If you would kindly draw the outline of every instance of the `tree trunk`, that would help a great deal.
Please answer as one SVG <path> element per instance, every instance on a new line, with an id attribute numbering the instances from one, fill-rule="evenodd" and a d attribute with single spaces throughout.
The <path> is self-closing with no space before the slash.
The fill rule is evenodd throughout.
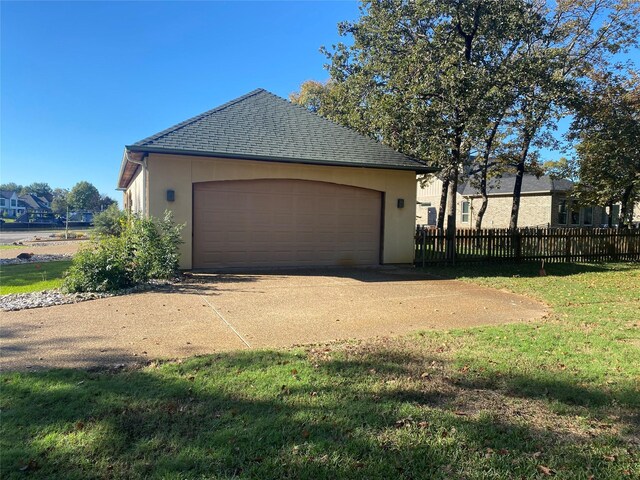
<path id="1" fill-rule="evenodd" d="M 450 169 L 449 176 L 446 212 L 446 236 L 447 240 L 446 247 L 446 256 L 448 261 L 455 262 L 456 250 L 455 245 L 456 223 L 456 200 L 459 171 L 459 166 L 456 165 Z"/>
<path id="2" fill-rule="evenodd" d="M 482 203 L 477 213 L 475 228 L 479 230 L 482 228 L 483 217 L 486 211 L 488 206 L 487 183 L 487 175 L 485 170 L 482 174 L 480 186 L 480 190 L 482 201 Z"/>
<path id="3" fill-rule="evenodd" d="M 619 224 L 619 228 L 627 228 L 631 215 L 633 211 L 633 205 L 630 205 L 631 194 L 633 190 L 633 186 L 626 186 L 622 196 L 620 214 Z"/>
<path id="4" fill-rule="evenodd" d="M 485 150 L 483 156 L 483 161 L 481 173 L 480 191 L 482 199 L 482 203 L 477 213 L 476 222 L 476 229 L 480 230 L 482 226 L 483 217 L 486 211 L 488 205 L 487 184 L 488 171 L 490 162 L 490 158 L 493 150 L 493 143 L 497 134 L 500 125 L 504 116 L 504 111 L 494 122 L 489 135 L 485 140 Z"/>
<path id="5" fill-rule="evenodd" d="M 437 228 L 441 230 L 444 228 L 444 221 L 446 213 L 447 201 L 449 182 L 449 173 L 447 172 L 445 176 L 442 180 L 442 186 L 440 202 L 438 213 L 437 224 Z"/>
<path id="6" fill-rule="evenodd" d="M 608 217 L 607 222 L 608 228 L 612 228 L 613 226 L 613 204 L 611 201 L 608 205 Z"/>
<path id="7" fill-rule="evenodd" d="M 518 226 L 518 220 L 522 185 L 526 162 L 531 141 L 531 137 L 525 130 L 523 137 L 523 147 L 516 166 L 516 174 L 514 186 L 512 207 L 509 228 L 515 230 Z"/>

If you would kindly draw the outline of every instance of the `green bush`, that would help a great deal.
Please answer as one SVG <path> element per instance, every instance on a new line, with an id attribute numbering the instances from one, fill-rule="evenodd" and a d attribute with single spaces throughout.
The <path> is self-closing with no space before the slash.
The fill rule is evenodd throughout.
<path id="1" fill-rule="evenodd" d="M 127 220 L 127 215 L 125 211 L 120 210 L 117 204 L 112 204 L 105 210 L 95 215 L 93 221 L 95 228 L 95 232 L 100 235 L 106 235 L 117 236 L 121 235 L 126 224 Z"/>
<path id="2" fill-rule="evenodd" d="M 137 216 L 131 216 L 122 223 L 122 229 L 119 235 L 103 235 L 89 247 L 80 251 L 75 257 L 63 283 L 63 290 L 69 292 L 105 292 L 119 290 L 147 282 L 151 279 L 172 279 L 178 270 L 179 250 L 183 225 L 175 225 L 170 212 L 166 212 L 163 219 L 142 218 Z"/>

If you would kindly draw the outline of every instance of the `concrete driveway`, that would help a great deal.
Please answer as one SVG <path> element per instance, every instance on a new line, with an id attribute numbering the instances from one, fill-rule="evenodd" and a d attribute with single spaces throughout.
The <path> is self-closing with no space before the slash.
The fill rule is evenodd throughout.
<path id="1" fill-rule="evenodd" d="M 84 367 L 142 362 L 157 358 L 177 358 L 236 349 L 280 347 L 345 339 L 398 335 L 420 330 L 478 326 L 539 319 L 547 313 L 544 305 L 521 296 L 455 281 L 435 278 L 406 269 L 381 268 L 377 269 L 284 271 L 270 274 L 194 274 L 191 280 L 169 291 L 157 291 L 90 301 L 79 304 L 1 313 L 0 347 L 1 351 L 0 367 L 5 371 L 57 367 Z"/>

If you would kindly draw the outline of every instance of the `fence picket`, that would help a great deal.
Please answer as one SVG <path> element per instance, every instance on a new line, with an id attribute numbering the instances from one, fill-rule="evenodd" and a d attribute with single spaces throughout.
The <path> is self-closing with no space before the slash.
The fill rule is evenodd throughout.
<path id="1" fill-rule="evenodd" d="M 456 262 L 492 262 L 510 260 L 544 260 L 548 263 L 561 262 L 614 261 L 640 261 L 640 229 L 622 230 L 607 228 L 522 228 L 514 230 L 502 229 L 457 229 L 454 241 L 457 250 Z M 415 238 L 415 262 L 422 264 L 447 262 L 446 246 L 447 242 L 446 232 L 442 229 L 417 227 Z"/>

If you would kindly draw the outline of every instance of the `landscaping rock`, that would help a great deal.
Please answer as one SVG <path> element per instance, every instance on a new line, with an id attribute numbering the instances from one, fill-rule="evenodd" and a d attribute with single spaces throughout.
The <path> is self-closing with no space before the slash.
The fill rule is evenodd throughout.
<path id="1" fill-rule="evenodd" d="M 0 265 L 18 264 L 33 263 L 43 263 L 52 261 L 67 260 L 71 259 L 73 256 L 66 254 L 47 254 L 21 253 L 15 258 L 10 258 L 0 259 Z"/>
<path id="2" fill-rule="evenodd" d="M 149 283 L 118 291 L 119 292 L 101 293 L 94 292 L 80 293 L 63 293 L 56 289 L 38 292 L 19 294 L 10 294 L 0 296 L 0 310 L 7 311 L 12 311 L 35 308 L 77 303 L 85 301 L 122 295 L 151 290 L 171 288 L 178 280 L 173 281 L 163 280 L 152 280 Z"/>

